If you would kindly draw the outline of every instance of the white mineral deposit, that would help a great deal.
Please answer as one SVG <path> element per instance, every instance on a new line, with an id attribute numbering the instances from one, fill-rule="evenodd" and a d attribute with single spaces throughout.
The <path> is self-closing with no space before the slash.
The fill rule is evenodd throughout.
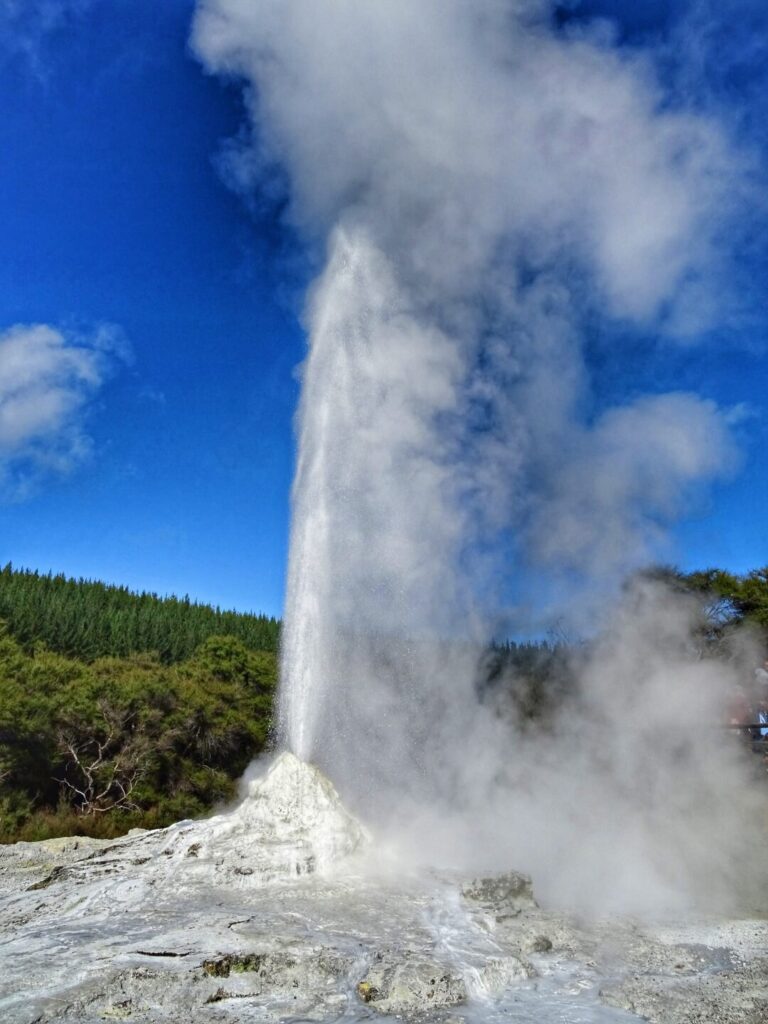
<path id="1" fill-rule="evenodd" d="M 629 1024 L 640 1017 L 670 1024 L 698 1021 L 757 1024 L 765 1018 L 768 921 L 709 919 L 663 927 L 616 919 L 585 924 L 537 905 L 529 878 L 513 871 L 487 878 L 464 878 L 452 871 L 411 871 L 377 858 L 369 831 L 345 810 L 331 782 L 316 769 L 283 752 L 263 776 L 252 781 L 241 804 L 228 814 L 108 841 L 69 838 L 0 848 L 2 959 L 0 1018 L 8 1024 L 36 1024 L 64 1020 L 88 1024 L 121 1018 L 139 1024 L 268 1021 L 367 1021 L 378 1015 L 423 1021 Z"/>

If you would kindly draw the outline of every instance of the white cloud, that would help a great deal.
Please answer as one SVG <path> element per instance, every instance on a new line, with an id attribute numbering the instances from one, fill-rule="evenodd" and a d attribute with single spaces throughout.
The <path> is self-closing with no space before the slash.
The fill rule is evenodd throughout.
<path id="1" fill-rule="evenodd" d="M 92 441 L 86 429 L 87 416 L 94 398 L 113 371 L 115 364 L 128 358 L 129 350 L 120 330 L 110 325 L 103 325 L 89 335 L 68 332 L 44 324 L 14 325 L 0 334 L 0 494 L 7 500 L 25 498 L 46 476 L 66 475 L 83 463 L 92 453 Z"/>

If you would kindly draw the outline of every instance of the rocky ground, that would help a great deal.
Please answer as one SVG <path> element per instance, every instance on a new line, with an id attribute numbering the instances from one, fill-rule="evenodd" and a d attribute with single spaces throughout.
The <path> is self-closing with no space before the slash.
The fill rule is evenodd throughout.
<path id="1" fill-rule="evenodd" d="M 654 928 L 623 920 L 587 925 L 536 906 L 528 879 L 513 872 L 488 879 L 468 880 L 446 873 L 407 875 L 371 865 L 366 831 L 343 810 L 331 785 L 314 770 L 289 757 L 280 759 L 234 814 L 109 841 L 70 839 L 0 848 L 0 1020 L 12 1024 L 68 1020 L 86 1023 L 123 1019 L 136 1022 L 359 1021 L 391 1016 L 413 1021 L 626 1023 L 640 1018 L 665 1024 L 756 1024 L 768 1021 L 768 919 L 714 920 Z"/>

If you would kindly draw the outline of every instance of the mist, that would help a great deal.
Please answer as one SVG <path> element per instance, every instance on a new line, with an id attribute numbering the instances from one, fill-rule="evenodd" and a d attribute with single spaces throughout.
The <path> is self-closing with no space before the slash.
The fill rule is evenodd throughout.
<path id="1" fill-rule="evenodd" d="M 728 662 L 703 657 L 702 604 L 642 575 L 629 584 L 597 638 L 565 654 L 570 686 L 545 726 L 518 718 L 507 702 L 494 706 L 506 727 L 502 734 L 462 748 L 473 761 L 465 798 L 430 806 L 401 803 L 410 856 L 426 864 L 448 849 L 457 865 L 495 871 L 513 862 L 531 873 L 544 904 L 570 907 L 584 914 L 622 913 L 666 919 L 689 911 L 750 914 L 765 908 L 766 868 L 761 853 L 768 807 L 757 765 L 726 727 L 729 699 L 750 672 L 758 651 L 748 633 L 734 639 Z"/>
<path id="2" fill-rule="evenodd" d="M 616 599 L 625 575 L 665 553 L 669 528 L 739 464 L 731 411 L 693 392 L 630 393 L 623 405 L 596 402 L 585 353 L 588 323 L 619 324 L 618 338 L 650 332 L 664 344 L 692 346 L 718 324 L 730 253 L 729 230 L 741 212 L 751 164 L 720 121 L 666 96 L 649 53 L 619 51 L 605 27 L 558 33 L 549 3 L 501 0 L 338 0 L 322 5 L 306 0 L 199 0 L 192 45 L 208 71 L 241 81 L 250 122 L 227 151 L 227 178 L 247 196 L 268 178 L 284 182 L 288 221 L 322 265 L 305 304 L 309 351 L 303 369 L 280 691 L 281 742 L 321 766 L 370 825 L 428 862 L 530 868 L 544 897 L 588 909 L 650 912 L 728 903 L 751 874 L 752 826 L 759 816 L 745 761 L 718 724 L 731 685 L 726 667 L 702 660 L 691 641 L 694 612 L 676 596 L 654 587 Z M 500 630 L 540 632 L 556 621 L 597 636 L 578 669 L 579 683 L 550 739 L 531 739 L 477 693 L 477 653 Z"/>

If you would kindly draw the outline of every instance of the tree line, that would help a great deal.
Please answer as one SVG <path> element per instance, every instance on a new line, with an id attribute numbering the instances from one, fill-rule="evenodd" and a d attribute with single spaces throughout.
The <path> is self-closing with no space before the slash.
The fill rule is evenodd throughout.
<path id="1" fill-rule="evenodd" d="M 744 625 L 751 627 L 764 641 L 768 636 L 768 565 L 743 574 L 737 574 L 714 568 L 684 573 L 674 568 L 662 568 L 650 571 L 649 575 L 654 575 L 673 589 L 697 595 L 705 602 L 706 612 L 713 624 L 726 629 L 731 629 Z"/>
<path id="2" fill-rule="evenodd" d="M 0 572 L 0 616 L 12 637 L 28 652 L 41 642 L 50 650 L 88 663 L 104 657 L 128 657 L 132 654 L 153 651 L 162 664 L 175 664 L 188 659 L 209 636 L 230 636 L 236 638 L 250 649 L 277 652 L 279 641 L 280 623 L 276 618 L 263 615 L 242 614 L 191 601 L 188 597 L 161 597 L 152 593 L 135 593 L 124 587 L 112 586 L 99 582 L 13 568 L 9 562 Z"/>
<path id="3" fill-rule="evenodd" d="M 251 759 L 264 749 L 271 734 L 280 622 L 272 617 L 226 611 L 183 598 L 157 596 L 99 582 L 14 568 L 10 563 L 0 570 L 0 842 L 70 834 L 117 835 L 133 826 L 159 827 L 184 817 L 201 816 L 235 795 L 237 781 Z"/>

